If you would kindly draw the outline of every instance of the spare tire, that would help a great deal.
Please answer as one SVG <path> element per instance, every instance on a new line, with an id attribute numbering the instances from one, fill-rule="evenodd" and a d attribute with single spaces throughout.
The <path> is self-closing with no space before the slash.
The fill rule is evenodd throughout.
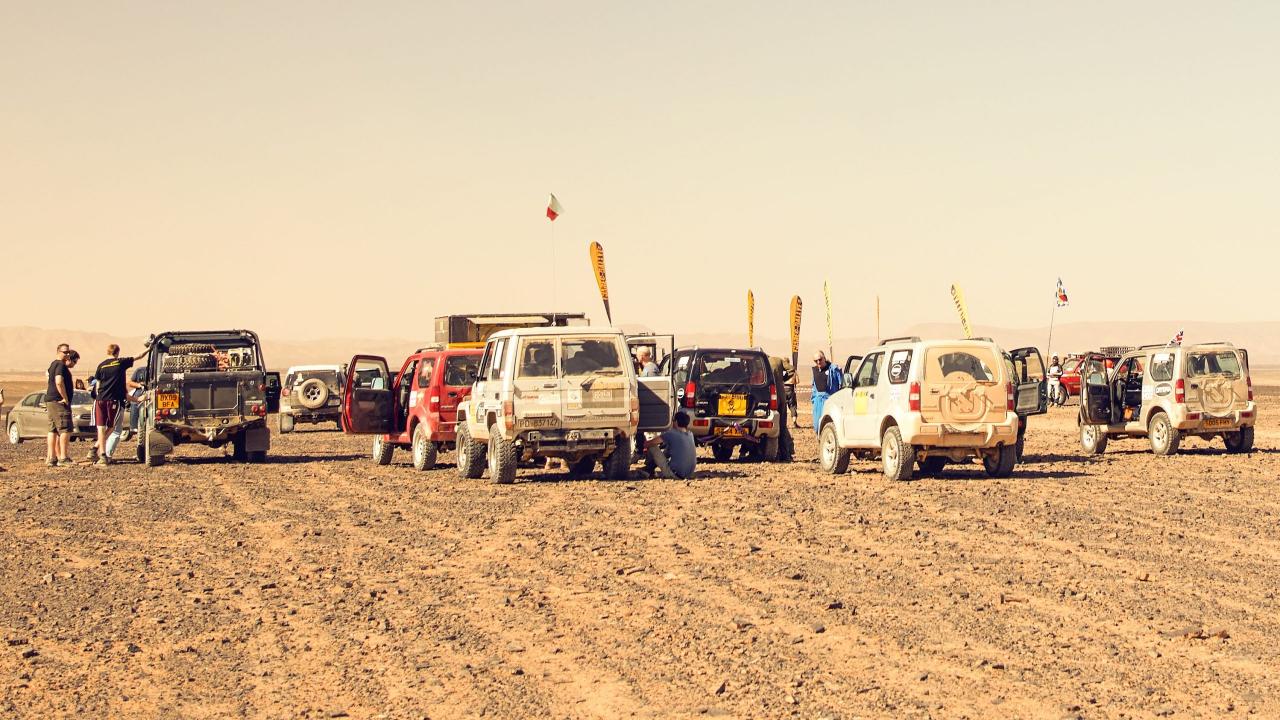
<path id="1" fill-rule="evenodd" d="M 212 353 L 216 350 L 213 345 L 204 343 L 182 343 L 172 345 L 167 349 L 167 353 L 171 355 L 184 355 L 202 353 Z"/>
<path id="2" fill-rule="evenodd" d="M 169 355 L 165 357 L 161 367 L 162 372 L 181 372 L 212 371 L 217 369 L 217 357 L 211 353 L 197 353 L 199 354 Z"/>
<path id="3" fill-rule="evenodd" d="M 309 378 L 302 383 L 294 395 L 294 400 L 303 407 L 310 410 L 316 410 L 325 406 L 330 396 L 330 390 L 323 380 L 316 378 Z"/>

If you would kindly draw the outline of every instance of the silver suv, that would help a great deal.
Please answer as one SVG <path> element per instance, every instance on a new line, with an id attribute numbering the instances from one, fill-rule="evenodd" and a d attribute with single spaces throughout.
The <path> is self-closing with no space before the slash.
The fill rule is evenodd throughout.
<path id="1" fill-rule="evenodd" d="M 599 461 L 610 479 L 627 478 L 632 457 L 631 440 L 639 431 L 658 431 L 671 426 L 672 398 L 670 379 L 662 376 L 637 378 L 623 333 L 615 328 L 542 327 L 500 331 L 488 339 L 470 397 L 459 407 L 457 445 L 459 475 L 477 479 L 487 469 L 493 483 L 513 483 L 518 464 L 544 458 L 564 459 L 575 476 L 591 473 Z M 642 383 L 652 392 L 639 392 Z"/>
<path id="2" fill-rule="evenodd" d="M 1087 353 L 1081 363 L 1081 400 L 1079 421 L 1081 446 L 1089 454 L 1103 454 L 1110 439 L 1148 437 L 1153 453 L 1164 456 L 1176 453 L 1184 436 L 1207 438 L 1221 436 L 1228 452 L 1250 452 L 1253 447 L 1257 410 L 1253 395 L 1247 352 L 1225 341 L 1192 345 L 1147 345 L 1119 356 L 1100 353 Z"/>

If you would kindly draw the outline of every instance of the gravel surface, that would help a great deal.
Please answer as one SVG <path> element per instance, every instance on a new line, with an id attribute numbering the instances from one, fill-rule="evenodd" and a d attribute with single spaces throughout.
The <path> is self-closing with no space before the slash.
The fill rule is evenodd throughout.
<path id="1" fill-rule="evenodd" d="M 698 480 L 572 481 L 562 472 L 522 471 L 513 487 L 456 478 L 449 453 L 438 470 L 416 473 L 405 450 L 386 468 L 371 463 L 368 440 L 308 429 L 276 438 L 267 465 L 240 465 L 209 449 L 183 447 L 168 465 L 149 470 L 132 463 L 133 443 L 120 448 L 130 462 L 111 467 L 44 468 L 42 442 L 0 446 L 0 635 L 0 714 L 19 717 L 555 717 L 1050 718 L 1280 716 L 1280 525 L 1279 401 L 1266 395 L 1254 454 L 1225 455 L 1220 442 L 1188 441 L 1176 458 L 1155 458 L 1143 441 L 1114 442 L 1102 458 L 1085 458 L 1078 448 L 1072 407 L 1033 420 L 1024 462 L 1011 480 L 987 480 L 976 465 L 913 482 L 888 483 L 872 463 L 855 461 L 848 476 L 823 476 L 815 462 L 816 443 L 802 430 L 797 464 L 781 465 L 703 462 Z"/>

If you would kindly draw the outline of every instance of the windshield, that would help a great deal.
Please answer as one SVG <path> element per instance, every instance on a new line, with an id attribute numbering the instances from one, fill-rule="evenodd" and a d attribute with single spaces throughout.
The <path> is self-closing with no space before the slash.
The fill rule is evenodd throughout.
<path id="1" fill-rule="evenodd" d="M 592 374 L 621 374 L 625 373 L 616 339 L 607 337 L 596 339 L 587 338 L 563 340 L 561 346 L 563 362 L 562 376 L 570 376 Z"/>
<path id="2" fill-rule="evenodd" d="M 86 405 L 93 402 L 90 393 L 83 391 L 77 391 L 79 390 L 73 392 L 72 401 L 72 405 Z"/>
<path id="3" fill-rule="evenodd" d="M 294 373 L 290 373 L 286 380 L 285 385 L 290 386 L 303 382 L 309 379 L 316 378 L 320 379 L 327 384 L 338 385 L 338 372 L 331 370 L 312 370 L 310 371 L 299 371 Z"/>
<path id="4" fill-rule="evenodd" d="M 935 381 L 972 382 L 995 382 L 995 375 L 992 369 L 995 364 L 991 351 L 976 348 L 967 350 L 935 349 L 930 348 L 926 364 L 926 378 Z"/>
<path id="5" fill-rule="evenodd" d="M 1215 351 L 1200 353 L 1190 353 L 1187 358 L 1187 366 L 1186 377 L 1194 377 L 1215 374 L 1223 374 L 1233 377 L 1240 377 L 1242 373 L 1239 359 L 1234 351 Z"/>
<path id="6" fill-rule="evenodd" d="M 698 361 L 697 383 L 709 385 L 740 385 L 763 386 L 768 384 L 767 366 L 763 356 L 755 354 L 735 354 L 710 351 L 702 354 Z"/>

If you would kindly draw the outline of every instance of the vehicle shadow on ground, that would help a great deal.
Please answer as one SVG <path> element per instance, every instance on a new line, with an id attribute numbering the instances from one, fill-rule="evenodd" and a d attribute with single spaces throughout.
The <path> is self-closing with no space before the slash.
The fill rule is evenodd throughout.
<path id="1" fill-rule="evenodd" d="M 663 477 L 651 478 L 639 474 L 633 469 L 631 476 L 625 479 L 612 480 L 597 472 L 582 476 L 573 476 L 562 470 L 541 472 L 534 474 L 521 474 L 517 476 L 517 482 L 543 483 L 598 482 L 618 483 L 655 481 L 671 480 Z M 710 469 L 699 466 L 692 480 L 684 482 L 694 482 L 706 480 L 741 478 L 746 477 L 746 473 L 735 470 L 718 468 Z"/>
<path id="2" fill-rule="evenodd" d="M 365 453 L 349 453 L 347 454 L 269 455 L 264 463 L 253 463 L 235 460 L 228 456 L 199 456 L 168 458 L 165 464 L 186 465 L 242 465 L 246 466 L 265 465 L 294 464 L 329 461 L 352 461 L 368 458 Z"/>
<path id="3" fill-rule="evenodd" d="M 1179 455 L 1196 456 L 1231 456 L 1236 455 L 1246 457 L 1256 454 L 1268 455 L 1280 453 L 1280 448 L 1255 448 L 1247 453 L 1231 453 L 1220 447 L 1202 447 L 1198 448 L 1180 448 L 1175 456 Z M 1154 455 L 1148 446 L 1148 448 L 1108 449 L 1104 455 Z"/>

